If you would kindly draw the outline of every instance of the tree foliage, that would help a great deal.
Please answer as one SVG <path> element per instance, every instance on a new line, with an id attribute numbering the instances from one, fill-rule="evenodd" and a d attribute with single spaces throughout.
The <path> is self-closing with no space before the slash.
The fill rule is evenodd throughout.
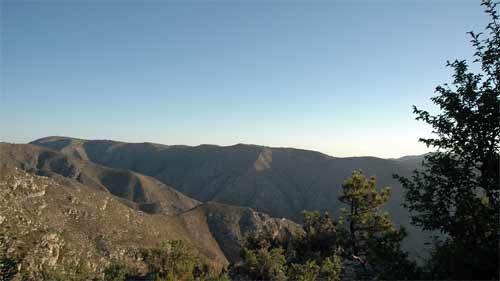
<path id="1" fill-rule="evenodd" d="M 343 264 L 342 259 L 339 255 L 336 254 L 331 257 L 326 257 L 323 261 L 321 265 L 319 276 L 320 276 L 320 280 L 329 281 L 337 281 L 341 280 Z"/>
<path id="2" fill-rule="evenodd" d="M 286 272 L 287 268 L 284 252 L 281 241 L 279 241 L 268 231 L 264 231 L 259 233 L 254 233 L 247 238 L 246 242 L 241 251 L 242 263 L 234 267 L 233 272 L 233 276 L 237 276 L 241 279 L 256 280 L 282 281 L 287 280 Z"/>
<path id="3" fill-rule="evenodd" d="M 345 229 L 345 240 L 347 244 L 346 250 L 352 255 L 365 260 L 370 249 L 370 244 L 377 234 L 384 234 L 384 232 L 395 231 L 388 215 L 379 213 L 379 208 L 390 199 L 390 188 L 385 188 L 379 191 L 376 188 L 376 178 L 366 179 L 361 171 L 354 171 L 351 177 L 346 180 L 342 186 L 342 194 L 338 199 L 343 203 L 347 205 L 347 209 L 342 209 L 341 222 Z"/>
<path id="4" fill-rule="evenodd" d="M 273 236 L 271 232 L 265 230 L 247 237 L 246 242 L 241 254 L 242 260 L 241 264 L 235 265 L 233 269 L 233 277 L 238 280 L 318 280 L 340 280 L 342 264 L 340 258 L 337 254 L 337 245 L 335 223 L 328 214 L 322 215 L 318 212 L 303 212 L 304 222 L 301 232 L 290 238 Z"/>
<path id="5" fill-rule="evenodd" d="M 8 246 L 7 244 L 8 236 L 2 233 L 0 236 L 0 281 L 7 281 L 12 280 L 15 275 L 17 274 L 18 270 L 18 263 L 19 263 L 18 259 L 8 255 L 7 250 Z"/>
<path id="6" fill-rule="evenodd" d="M 318 212 L 303 212 L 303 222 L 301 230 L 287 240 L 273 236 L 271 232 L 266 231 L 249 236 L 242 252 L 242 263 L 235 267 L 234 276 L 238 279 L 273 280 L 299 280 L 308 281 L 321 280 L 336 281 L 347 278 L 388 280 L 399 279 L 416 279 L 420 277 L 415 263 L 409 260 L 408 254 L 401 249 L 401 241 L 407 236 L 404 228 L 397 229 L 391 220 L 389 215 L 380 211 L 380 207 L 390 198 L 390 188 L 385 188 L 379 191 L 376 186 L 376 181 L 374 177 L 367 179 L 361 171 L 354 171 L 351 177 L 346 180 L 342 187 L 343 194 L 338 199 L 343 203 L 347 204 L 348 208 L 343 210 L 337 221 L 327 213 L 322 214 Z"/>
<path id="7" fill-rule="evenodd" d="M 113 260 L 109 266 L 104 270 L 104 279 L 108 281 L 125 281 L 127 277 L 128 276 L 132 273 L 129 267 L 123 263 L 117 260 Z"/>
<path id="8" fill-rule="evenodd" d="M 316 281 L 318 277 L 320 272 L 320 268 L 313 259 L 302 264 L 300 264 L 292 263 L 289 270 L 288 276 L 290 276 L 292 280 L 301 281 Z"/>
<path id="9" fill-rule="evenodd" d="M 148 267 L 149 277 L 153 280 L 159 281 L 200 280 L 224 280 L 225 276 L 219 274 L 211 268 L 208 264 L 201 260 L 192 253 L 190 248 L 181 240 L 173 240 L 165 243 L 161 243 L 158 247 L 144 250 L 144 261 Z"/>
<path id="10" fill-rule="evenodd" d="M 342 185 L 342 194 L 338 199 L 348 207 L 342 209 L 339 221 L 339 231 L 341 235 L 341 244 L 344 250 L 344 254 L 347 259 L 354 260 L 360 263 L 360 268 L 357 272 L 358 278 L 367 279 L 404 279 L 416 277 L 416 265 L 408 259 L 408 254 L 401 249 L 401 242 L 408 235 L 403 227 L 397 228 L 393 223 L 388 213 L 382 213 L 380 209 L 390 198 L 391 193 L 388 187 L 378 190 L 376 186 L 376 177 L 367 179 L 361 171 L 354 171 L 350 177 Z"/>
<path id="11" fill-rule="evenodd" d="M 304 262 L 309 260 L 313 260 L 319 262 L 328 257 L 334 256 L 338 252 L 337 234 L 336 223 L 327 212 L 323 215 L 318 212 L 303 212 L 303 232 L 299 233 L 293 240 L 293 246 L 295 257 L 294 261 L 299 262 Z"/>
<path id="12" fill-rule="evenodd" d="M 470 72 L 468 64 L 464 59 L 446 63 L 454 72 L 452 82 L 435 88 L 437 95 L 430 99 L 440 108 L 440 113 L 436 114 L 414 107 L 414 112 L 418 119 L 432 126 L 435 137 L 419 139 L 429 147 L 434 147 L 437 151 L 426 156 L 421 170 L 415 171 L 411 179 L 397 176 L 406 191 L 406 207 L 413 212 L 412 222 L 426 230 L 440 231 L 446 238 L 435 243 L 430 270 L 431 278 L 472 279 L 499 279 L 498 266 L 500 195 L 500 156 L 499 152 L 500 132 L 500 101 L 499 97 L 500 67 L 500 27 L 497 14 L 497 3 L 487 0 L 482 2 L 491 21 L 486 28 L 486 34 L 470 32 L 472 44 L 476 50 L 474 63 L 479 64 L 482 69 L 477 73 Z"/>
<path id="13" fill-rule="evenodd" d="M 49 266 L 41 264 L 34 270 L 25 266 L 21 266 L 21 271 L 17 268 L 24 263 L 22 258 L 14 258 L 7 256 L 6 249 L 5 236 L 0 236 L 0 281 L 15 280 L 30 281 L 34 280 L 57 281 L 98 281 L 102 280 L 111 281 L 140 280 L 146 280 L 165 281 L 169 280 L 184 281 L 229 281 L 227 274 L 212 266 L 192 253 L 191 249 L 183 242 L 178 240 L 169 241 L 162 243 L 157 247 L 140 249 L 144 266 L 147 268 L 147 272 L 139 273 L 138 269 L 144 267 L 127 263 L 123 260 L 113 259 L 109 265 L 102 270 L 91 269 L 85 260 L 81 260 L 74 264 L 60 264 L 53 266 Z"/>

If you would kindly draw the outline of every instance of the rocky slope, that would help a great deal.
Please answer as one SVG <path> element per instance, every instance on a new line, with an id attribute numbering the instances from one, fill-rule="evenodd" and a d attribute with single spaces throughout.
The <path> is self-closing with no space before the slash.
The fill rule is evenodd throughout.
<path id="1" fill-rule="evenodd" d="M 401 186 L 391 177 L 394 173 L 408 175 L 415 166 L 403 161 L 366 157 L 335 158 L 317 152 L 287 148 L 275 148 L 241 144 L 225 147 L 210 145 L 202 145 L 194 147 L 184 146 L 169 146 L 147 143 L 127 143 L 104 140 L 85 140 L 62 137 L 49 137 L 34 141 L 32 144 L 58 150 L 68 155 L 78 155 L 95 163 L 110 167 L 135 171 L 155 178 L 189 196 L 203 202 L 212 201 L 241 206 L 248 206 L 276 217 L 284 217 L 300 221 L 300 213 L 304 210 L 327 210 L 335 213 L 341 207 L 337 199 L 342 182 L 356 169 L 361 169 L 368 175 L 378 176 L 379 186 L 391 186 L 393 190 L 393 198 L 387 207 L 400 223 L 407 222 L 407 213 L 400 205 L 402 198 Z"/>
<path id="2" fill-rule="evenodd" d="M 204 257 L 219 265 L 238 260 L 239 248 L 246 235 L 254 231 L 267 228 L 278 234 L 288 234 L 297 230 L 297 225 L 287 220 L 275 219 L 251 209 L 209 202 L 202 204 L 183 195 L 151 178 L 132 172 L 107 168 L 54 151 L 30 145 L 18 145 L 0 144 L 1 191 L 4 199 L 0 213 L 3 222 L 10 217 L 17 218 L 21 221 L 10 220 L 8 224 L 3 224 L 1 229 L 18 236 L 27 233 L 33 233 L 34 242 L 21 239 L 22 243 L 34 243 L 56 230 L 69 236 L 64 239 L 69 247 L 74 247 L 75 256 L 68 259 L 77 258 L 78 249 L 90 254 L 98 237 L 107 237 L 106 243 L 120 251 L 125 251 L 121 243 L 135 247 L 146 247 L 153 246 L 164 240 L 180 239 L 185 240 L 196 249 Z M 152 199 L 160 200 L 156 204 L 160 206 L 173 206 L 172 202 L 184 204 L 179 198 L 193 203 L 191 208 L 187 205 L 181 205 L 184 209 L 170 207 L 171 212 L 137 208 L 137 202 L 132 201 L 121 193 L 110 191 L 110 184 L 100 176 L 106 173 L 129 173 L 140 180 L 147 194 L 153 194 Z M 118 190 L 127 189 L 130 185 L 128 181 L 113 181 L 112 185 Z M 106 261 L 105 257 L 97 255 L 88 259 Z M 167 195 L 176 195 L 166 199 L 162 196 L 167 188 Z M 146 180 L 153 181 L 156 186 L 145 185 Z M 24 228 L 22 221 L 30 222 Z M 32 262 L 39 265 L 42 260 Z M 43 226 L 44 231 L 38 231 Z"/>
<path id="3" fill-rule="evenodd" d="M 273 218 L 266 214 L 254 211 L 253 209 L 246 207 L 239 207 L 213 202 L 208 202 L 182 214 L 180 216 L 186 223 L 186 228 L 190 229 L 194 232 L 198 232 L 200 226 L 206 226 L 220 246 L 226 257 L 233 262 L 240 260 L 240 250 L 243 242 L 248 234 L 266 229 L 271 230 L 274 236 L 287 236 L 300 231 L 298 225 L 286 219 L 281 219 Z"/>
<path id="4" fill-rule="evenodd" d="M 170 187 L 153 178 L 129 171 L 105 167 L 85 160 L 81 158 L 36 146 L 30 145 L 0 143 L 0 165 L 6 167 L 17 167 L 36 174 L 49 176 L 60 182 L 70 185 L 78 183 L 96 190 L 106 191 L 123 199 L 129 205 L 143 211 L 151 213 L 176 214 L 191 209 L 200 203 L 196 200 L 190 198 Z"/>
<path id="5" fill-rule="evenodd" d="M 393 173 L 407 176 L 420 164 L 416 156 L 409 159 L 383 159 L 372 157 L 359 157 L 335 158 L 318 152 L 288 148 L 275 148 L 241 144 L 230 146 L 201 145 L 193 147 L 187 146 L 170 146 L 148 143 L 127 143 L 108 140 L 87 140 L 64 137 L 49 137 L 36 140 L 32 144 L 58 150 L 68 155 L 74 155 L 105 166 L 121 169 L 129 169 L 155 178 L 189 196 L 203 202 L 214 201 L 227 204 L 250 207 L 275 217 L 283 217 L 300 222 L 302 210 L 328 211 L 336 214 L 342 206 L 338 200 L 342 183 L 356 169 L 360 169 L 370 176 L 376 176 L 380 187 L 388 186 L 392 187 L 392 197 L 385 207 L 398 225 L 404 225 L 410 231 L 404 246 L 414 254 L 421 252 L 422 247 L 430 235 L 409 224 L 409 213 L 401 204 L 403 200 L 403 192 L 398 182 L 392 178 Z"/>
<path id="6" fill-rule="evenodd" d="M 213 203 L 204 204 L 177 216 L 168 216 L 160 214 L 149 214 L 129 208 L 118 198 L 106 192 L 93 190 L 85 186 L 65 186 L 48 177 L 34 175 L 20 169 L 2 167 L 0 171 L 0 237 L 6 241 L 9 255 L 21 258 L 23 270 L 33 273 L 49 268 L 67 268 L 83 263 L 94 271 L 101 272 L 113 259 L 119 259 L 144 272 L 147 271 L 141 262 L 140 249 L 158 246 L 162 241 L 175 240 L 183 240 L 202 258 L 216 266 L 225 266 L 229 261 L 236 262 L 239 258 L 239 250 L 245 237 L 252 232 L 266 228 L 278 235 L 288 235 L 298 229 L 297 225 L 287 220 L 275 219 L 251 209 Z"/>
<path id="7" fill-rule="evenodd" d="M 173 240 L 183 240 L 203 258 L 219 265 L 225 265 L 227 261 L 217 242 L 209 232 L 202 235 L 194 235 L 190 229 L 186 228 L 184 220 L 174 216 L 152 215 L 131 209 L 111 194 L 90 189 L 84 186 L 64 186 L 50 178 L 31 174 L 20 169 L 2 167 L 0 171 L 0 233 L 7 243 L 8 253 L 22 259 L 22 268 L 33 273 L 45 268 L 69 266 L 84 263 L 92 270 L 100 271 L 113 259 L 124 260 L 141 268 L 141 262 L 138 249 L 156 246 L 162 241 Z"/>

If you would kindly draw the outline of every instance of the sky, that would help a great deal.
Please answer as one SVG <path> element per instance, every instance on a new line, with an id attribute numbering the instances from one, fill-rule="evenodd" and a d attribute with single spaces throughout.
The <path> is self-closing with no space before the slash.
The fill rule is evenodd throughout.
<path id="1" fill-rule="evenodd" d="M 447 60 L 470 59 L 473 52 L 467 30 L 482 31 L 488 20 L 477 0 L 313 1 L 200 1 L 103 1 L 87 0 L 45 1 L 1 0 L 1 54 L 0 141 L 24 143 L 50 135 L 69 136 L 81 138 L 194 145 L 203 144 L 231 145 L 241 143 L 309 149 L 340 157 L 359 156 L 397 157 L 424 153 L 429 150 L 417 140 L 430 135 L 431 129 L 425 124 L 414 120 L 411 105 L 436 111 L 430 100 L 436 86 L 450 81 L 452 72 L 445 65 Z"/>

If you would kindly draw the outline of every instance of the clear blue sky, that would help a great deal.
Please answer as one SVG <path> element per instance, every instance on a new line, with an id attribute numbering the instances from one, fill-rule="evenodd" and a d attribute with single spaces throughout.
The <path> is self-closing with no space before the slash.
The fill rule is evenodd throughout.
<path id="1" fill-rule="evenodd" d="M 429 99 L 437 85 L 450 81 L 450 70 L 445 67 L 446 59 L 469 58 L 473 51 L 466 32 L 470 30 L 482 31 L 488 20 L 477 0 L 425 1 L 394 0 L 390 1 L 186 1 L 4 1 L 1 5 L 1 87 L 0 136 L 2 141 L 25 142 L 49 135 L 60 135 L 94 139 L 113 139 L 126 141 L 197 145 L 203 143 L 226 145 L 241 143 L 296 147 L 321 151 L 334 156 L 372 155 L 386 158 L 425 152 L 426 148 L 416 140 L 430 132 L 428 127 L 415 121 L 411 109 L 412 104 L 432 109 Z"/>

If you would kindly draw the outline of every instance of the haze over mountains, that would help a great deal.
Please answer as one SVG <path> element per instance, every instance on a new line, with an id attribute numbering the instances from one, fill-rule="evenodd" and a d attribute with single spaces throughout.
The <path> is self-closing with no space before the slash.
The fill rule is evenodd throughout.
<path id="1" fill-rule="evenodd" d="M 338 200 L 343 181 L 350 176 L 353 170 L 360 169 L 368 175 L 377 176 L 379 187 L 390 186 L 392 190 L 392 197 L 385 207 L 391 214 L 395 223 L 406 226 L 410 230 L 410 234 L 405 243 L 409 251 L 415 251 L 421 247 L 424 236 L 420 230 L 410 225 L 408 211 L 402 207 L 403 193 L 398 182 L 392 178 L 393 173 L 407 176 L 420 164 L 421 156 L 404 157 L 399 159 L 384 159 L 372 157 L 353 157 L 339 158 L 312 151 L 289 148 L 276 148 L 254 145 L 239 144 L 231 146 L 201 145 L 192 147 L 180 145 L 169 146 L 150 143 L 129 143 L 107 140 L 87 140 L 64 137 L 47 137 L 32 142 L 32 144 L 56 150 L 66 154 L 112 168 L 129 170 L 153 177 L 190 197 L 202 202 L 213 201 L 234 205 L 250 207 L 278 218 L 282 217 L 301 222 L 301 211 L 308 210 L 328 211 L 336 214 L 342 206 Z"/>
<path id="2" fill-rule="evenodd" d="M 32 144 L 48 148 L 101 165 L 118 169 L 129 170 L 153 177 L 187 195 L 202 202 L 213 201 L 242 206 L 248 206 L 275 216 L 300 220 L 302 210 L 326 210 L 336 213 L 340 206 L 337 198 L 340 192 L 342 183 L 355 169 L 361 169 L 368 175 L 377 175 L 379 186 L 391 186 L 393 190 L 393 198 L 387 207 L 392 213 L 401 213 L 400 203 L 402 194 L 398 182 L 391 178 L 393 174 L 408 175 L 419 163 L 413 159 L 390 160 L 371 157 L 359 157 L 335 158 L 318 152 L 288 148 L 273 148 L 261 146 L 240 144 L 229 146 L 202 145 L 193 147 L 187 146 L 170 146 L 148 143 L 128 143 L 105 140 L 85 140 L 61 137 L 49 137 L 34 141 Z M 395 219 L 403 223 L 405 215 Z"/>
<path id="3" fill-rule="evenodd" d="M 25 192 L 13 191 L 6 187 L 2 215 L 22 217 L 21 221 L 8 220 L 4 224 L 15 230 L 17 224 L 29 230 L 60 239 L 69 245 L 90 250 L 96 241 L 106 246 L 106 251 L 94 253 L 91 259 L 97 267 L 99 262 L 119 253 L 123 257 L 133 253 L 137 247 L 151 245 L 170 239 L 181 239 L 194 246 L 199 255 L 220 266 L 239 260 L 241 243 L 250 232 L 265 228 L 284 236 L 298 230 L 294 221 L 300 223 L 302 210 L 328 211 L 336 215 L 341 207 L 337 198 L 343 181 L 356 169 L 361 169 L 368 175 L 376 175 L 379 180 L 379 187 L 392 186 L 393 194 L 386 207 L 396 223 L 407 227 L 410 231 L 404 246 L 415 256 L 420 250 L 427 235 L 410 225 L 408 212 L 401 205 L 403 195 L 399 184 L 392 178 L 392 174 L 408 175 L 419 163 L 419 156 L 391 160 L 372 157 L 337 158 L 313 151 L 239 144 L 225 147 L 212 145 L 188 146 L 170 146 L 148 143 L 128 143 L 106 140 L 85 140 L 66 137 L 47 137 L 28 144 L 0 144 L 0 165 L 4 184 L 14 179 L 18 187 L 44 186 L 44 195 L 32 197 Z M 42 215 L 35 230 L 23 222 L 38 220 L 34 214 Z M 63 234 L 53 230 L 64 226 L 73 229 L 71 234 Z M 76 237 L 88 237 L 72 245 Z M 33 236 L 28 235 L 24 241 L 28 243 Z M 70 260 L 77 257 L 66 256 L 60 258 Z M 90 232 L 84 225 L 93 225 Z M 50 208 L 41 207 L 50 204 Z"/>

